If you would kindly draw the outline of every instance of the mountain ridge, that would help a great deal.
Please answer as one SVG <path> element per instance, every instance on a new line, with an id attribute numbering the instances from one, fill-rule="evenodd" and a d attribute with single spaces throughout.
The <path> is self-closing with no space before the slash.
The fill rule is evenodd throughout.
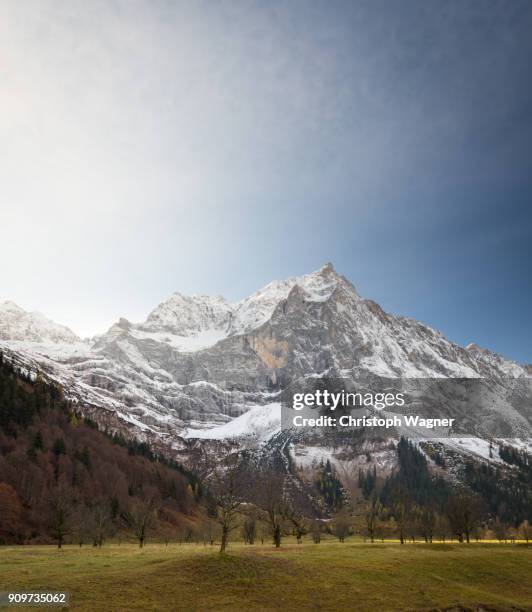
<path id="1" fill-rule="evenodd" d="M 361 297 L 351 282 L 336 272 L 330 263 L 309 274 L 272 282 L 240 301 L 231 303 L 220 296 L 185 296 L 176 292 L 153 309 L 142 323 L 133 323 L 123 318 L 91 342 L 53 340 L 49 336 L 20 340 L 23 334 L 3 336 L 0 316 L 0 345 L 64 384 L 73 396 L 114 412 L 141 435 L 152 434 L 179 446 L 185 432 L 220 427 L 254 408 L 272 404 L 289 382 L 310 376 L 365 377 L 368 373 L 392 378 L 507 377 L 529 377 L 527 369 L 512 361 L 475 346 L 461 347 L 449 341 L 438 331 L 411 318 L 386 313 L 376 302 Z"/>
<path id="2" fill-rule="evenodd" d="M 41 313 L 36 311 L 27 311 L 22 308 L 10 300 L 6 300 L 0 303 L 0 339 L 15 340 L 22 340 L 50 342 L 64 342 L 71 343 L 81 341 L 81 339 L 68 327 L 51 320 Z"/>

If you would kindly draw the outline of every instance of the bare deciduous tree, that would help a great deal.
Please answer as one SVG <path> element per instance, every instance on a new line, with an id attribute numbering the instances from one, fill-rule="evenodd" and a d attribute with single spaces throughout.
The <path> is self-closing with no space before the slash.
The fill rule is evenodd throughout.
<path id="1" fill-rule="evenodd" d="M 508 531 L 509 533 L 508 525 L 502 521 L 497 517 L 493 525 L 493 532 L 495 536 L 499 542 L 507 541 L 508 537 Z"/>
<path id="2" fill-rule="evenodd" d="M 433 508 L 429 506 L 422 509 L 420 516 L 420 521 L 421 531 L 426 543 L 432 543 L 435 529 L 436 525 L 436 515 Z"/>
<path id="3" fill-rule="evenodd" d="M 373 543 L 375 538 L 376 534 L 382 511 L 382 505 L 377 495 L 374 493 L 370 499 L 365 513 L 365 517 L 367 532 L 371 542 Z"/>
<path id="4" fill-rule="evenodd" d="M 406 495 L 400 493 L 394 501 L 392 511 L 399 533 L 400 544 L 404 544 L 405 540 L 405 533 L 408 521 L 409 515 L 409 510 Z"/>
<path id="5" fill-rule="evenodd" d="M 242 503 L 241 495 L 243 486 L 244 477 L 244 473 L 239 464 L 237 457 L 232 457 L 227 461 L 215 469 L 211 476 L 208 486 L 210 495 L 216 507 L 216 517 L 221 529 L 221 538 L 220 553 L 224 553 L 226 549 L 230 533 L 238 526 L 238 516 Z"/>
<path id="6" fill-rule="evenodd" d="M 110 505 L 104 501 L 97 501 L 92 507 L 90 511 L 89 526 L 91 533 L 94 547 L 95 546 L 101 547 L 105 538 L 110 533 L 112 521 L 112 517 Z"/>
<path id="7" fill-rule="evenodd" d="M 265 513 L 272 535 L 274 544 L 276 548 L 280 547 L 282 536 L 282 528 L 285 514 L 284 483 L 285 478 L 284 474 L 273 471 L 262 472 L 257 479 L 257 485 L 255 489 L 255 502 Z"/>
<path id="8" fill-rule="evenodd" d="M 242 534 L 245 542 L 253 546 L 255 540 L 256 534 L 256 520 L 254 516 L 250 516 L 245 519 L 242 528 Z"/>
<path id="9" fill-rule="evenodd" d="M 446 538 L 450 531 L 448 520 L 446 516 L 442 514 L 438 514 L 436 521 L 436 528 L 435 526 L 437 536 L 444 542 L 446 541 Z"/>
<path id="10" fill-rule="evenodd" d="M 50 520 L 50 525 L 52 537 L 57 541 L 58 548 L 61 549 L 66 536 L 70 532 L 71 526 L 72 504 L 72 490 L 62 482 L 60 481 L 50 492 L 49 502 Z"/>
<path id="11" fill-rule="evenodd" d="M 154 499 L 150 497 L 147 499 L 139 499 L 134 501 L 130 510 L 124 516 L 126 523 L 133 531 L 139 542 L 139 547 L 142 548 L 146 541 L 148 533 L 155 525 L 157 518 L 157 505 Z"/>
<path id="12" fill-rule="evenodd" d="M 350 519 L 348 515 L 344 510 L 336 514 L 333 520 L 333 532 L 336 537 L 343 543 L 345 539 L 349 534 L 350 528 Z"/>
<path id="13" fill-rule="evenodd" d="M 530 525 L 528 520 L 524 520 L 521 524 L 519 528 L 519 532 L 522 538 L 528 543 L 531 538 L 532 540 L 532 528 Z"/>
<path id="14" fill-rule="evenodd" d="M 73 541 L 81 548 L 90 535 L 90 518 L 91 518 L 89 509 L 84 505 L 80 505 L 74 510 L 72 517 L 72 533 Z"/>
<path id="15" fill-rule="evenodd" d="M 315 544 L 319 544 L 321 541 L 321 524 L 316 520 L 311 523 L 310 531 L 312 538 L 312 539 Z"/>
<path id="16" fill-rule="evenodd" d="M 470 538 L 472 533 L 478 522 L 479 516 L 479 502 L 475 497 L 468 493 L 460 493 L 450 499 L 447 508 L 447 515 L 451 528 L 461 542 L 465 539 L 467 543 L 470 543 Z"/>

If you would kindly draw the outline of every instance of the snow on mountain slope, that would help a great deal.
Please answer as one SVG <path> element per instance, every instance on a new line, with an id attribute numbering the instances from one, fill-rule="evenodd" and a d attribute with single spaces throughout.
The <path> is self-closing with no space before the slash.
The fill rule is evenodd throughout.
<path id="1" fill-rule="evenodd" d="M 21 308 L 12 301 L 5 301 L 0 303 L 0 339 L 17 341 L 47 343 L 64 343 L 69 344 L 81 341 L 68 327 L 56 323 L 47 318 L 39 312 L 28 312 Z"/>
<path id="2" fill-rule="evenodd" d="M 267 322 L 280 302 L 286 299 L 294 286 L 299 285 L 311 301 L 323 301 L 329 298 L 337 283 L 335 275 L 331 273 L 333 267 L 329 264 L 314 273 L 281 281 L 273 281 L 248 297 L 234 304 L 229 303 L 222 296 L 195 295 L 188 297 L 176 292 L 156 307 L 148 316 L 144 323 L 137 324 L 127 323 L 135 337 L 165 342 L 184 352 L 191 352 L 212 346 L 226 337 L 252 331 Z"/>
<path id="3" fill-rule="evenodd" d="M 60 341 L 56 342 L 48 341 L 41 341 L 37 342 L 22 340 L 6 340 L 2 342 L 15 351 L 27 351 L 28 353 L 55 361 L 59 363 L 84 359 L 89 359 L 93 354 L 91 342 L 81 340 L 70 342 Z"/>
<path id="4" fill-rule="evenodd" d="M 145 328 L 136 327 L 131 329 L 131 334 L 135 339 L 142 340 L 151 340 L 155 342 L 166 344 L 180 352 L 193 352 L 205 349 L 215 345 L 220 341 L 227 337 L 227 333 L 220 329 L 206 329 L 198 331 L 189 335 L 179 335 L 168 332 L 154 331 L 145 331 Z"/>
<path id="5" fill-rule="evenodd" d="M 223 440 L 253 436 L 260 440 L 267 440 L 280 431 L 281 423 L 281 404 L 277 402 L 260 406 L 253 406 L 245 413 L 227 423 L 208 429 L 198 429 L 188 428 L 182 436 L 186 438 L 213 439 Z"/>
<path id="6" fill-rule="evenodd" d="M 446 447 L 465 455 L 471 455 L 482 460 L 498 463 L 505 463 L 499 458 L 498 446 L 493 444 L 488 440 L 477 438 L 432 438 L 428 441 L 432 443 L 438 443 L 442 444 Z"/>
<path id="7" fill-rule="evenodd" d="M 149 315 L 145 323 L 141 324 L 139 328 L 148 332 L 156 332 L 167 331 L 178 336 L 185 337 L 194 335 L 201 332 L 216 330 L 221 331 L 228 330 L 233 312 L 232 306 L 221 296 L 194 295 L 190 297 L 184 296 L 179 293 L 174 293 L 154 309 Z"/>
<path id="8" fill-rule="evenodd" d="M 268 408 L 288 381 L 325 375 L 357 379 L 370 373 L 390 377 L 435 377 L 497 378 L 530 376 L 524 368 L 499 356 L 470 346 L 465 349 L 450 342 L 438 332 L 411 319 L 386 313 L 374 302 L 360 297 L 351 283 L 327 265 L 310 274 L 271 283 L 234 305 L 221 297 L 172 295 L 153 310 L 142 324 L 121 319 L 107 331 L 89 344 L 83 343 L 69 330 L 33 313 L 27 313 L 10 302 L 0 306 L 0 339 L 6 348 L 32 359 L 57 380 L 63 381 L 76 397 L 89 396 L 94 404 L 113 410 L 140 429 L 146 428 L 163 438 L 176 438 L 195 431 L 199 437 L 230 435 L 232 431 L 244 432 L 260 425 L 263 416 L 269 424 Z"/>
<path id="9" fill-rule="evenodd" d="M 523 375 L 523 371 L 527 374 L 531 374 L 526 366 L 522 366 L 506 359 L 502 356 L 487 349 L 480 348 L 476 343 L 471 343 L 466 346 L 466 350 L 476 359 L 496 368 L 502 373 L 510 378 L 518 377 Z"/>
<path id="10" fill-rule="evenodd" d="M 290 292 L 296 285 L 303 290 L 308 300 L 318 302 L 327 300 L 337 286 L 337 277 L 334 273 L 331 264 L 327 264 L 316 272 L 299 277 L 294 277 L 281 281 L 273 281 L 248 297 L 235 304 L 234 309 L 235 314 L 231 327 L 231 333 L 246 333 L 261 326 L 270 319 L 277 305 L 283 300 L 287 299 Z"/>

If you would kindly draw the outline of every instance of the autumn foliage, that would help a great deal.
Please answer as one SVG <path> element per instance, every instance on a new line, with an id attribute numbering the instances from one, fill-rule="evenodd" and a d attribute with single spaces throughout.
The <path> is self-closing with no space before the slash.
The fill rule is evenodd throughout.
<path id="1" fill-rule="evenodd" d="M 110 535 L 131 532 L 131 519 L 141 506 L 149 506 L 151 510 L 149 525 L 151 530 L 176 531 L 197 512 L 198 484 L 190 475 L 176 465 L 151 455 L 143 456 L 143 446 L 127 444 L 122 438 L 99 431 L 91 421 L 84 419 L 79 408 L 75 409 L 63 399 L 61 390 L 45 383 L 39 378 L 32 380 L 19 372 L 3 359 L 0 353 L 0 543 L 55 542 L 60 545 L 65 542 L 100 544 Z"/>

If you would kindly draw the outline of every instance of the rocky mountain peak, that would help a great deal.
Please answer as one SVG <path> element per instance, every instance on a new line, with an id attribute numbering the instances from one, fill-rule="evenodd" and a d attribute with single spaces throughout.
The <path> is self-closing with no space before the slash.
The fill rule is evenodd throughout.
<path id="1" fill-rule="evenodd" d="M 232 307 L 222 296 L 197 295 L 187 296 L 176 292 L 160 304 L 149 314 L 145 323 L 140 326 L 143 330 L 152 331 L 168 331 L 175 334 L 185 336 L 208 330 L 224 330 L 228 328 L 232 315 Z"/>
<path id="2" fill-rule="evenodd" d="M 14 312 L 25 312 L 23 309 L 14 302 L 10 300 L 6 300 L 2 302 L 0 302 L 0 313 L 5 314 L 3 313 Z"/>
<path id="3" fill-rule="evenodd" d="M 56 323 L 38 312 L 29 312 L 25 310 L 12 301 L 8 300 L 0 303 L 0 339 L 10 341 L 20 341 L 40 343 L 52 342 L 55 343 L 73 343 L 81 341 L 79 337 L 67 327 Z"/>
<path id="4" fill-rule="evenodd" d="M 328 262 L 325 264 L 314 273 L 316 274 L 320 274 L 324 276 L 335 274 L 336 276 L 336 272 L 332 263 Z"/>
<path id="5" fill-rule="evenodd" d="M 105 334 L 86 347 L 58 345 L 43 350 L 30 343 L 60 337 L 49 332 L 53 323 L 21 309 L 12 303 L 0 304 L 0 339 L 25 339 L 22 350 L 41 363 L 43 355 L 50 361 L 43 362 L 82 397 L 90 396 L 99 405 L 114 407 L 136 426 L 178 434 L 188 424 L 225 423 L 255 407 L 261 407 L 272 399 L 286 381 L 333 372 L 342 377 L 377 375 L 395 378 L 476 378 L 527 377 L 531 371 L 473 344 L 465 349 L 451 342 L 438 332 L 411 319 L 386 313 L 376 302 L 360 297 L 350 282 L 327 264 L 309 274 L 271 282 L 239 302 L 231 303 L 219 296 L 172 294 L 155 308 L 142 324 L 121 319 Z M 47 331 L 49 335 L 33 333 L 38 324 Z"/>

